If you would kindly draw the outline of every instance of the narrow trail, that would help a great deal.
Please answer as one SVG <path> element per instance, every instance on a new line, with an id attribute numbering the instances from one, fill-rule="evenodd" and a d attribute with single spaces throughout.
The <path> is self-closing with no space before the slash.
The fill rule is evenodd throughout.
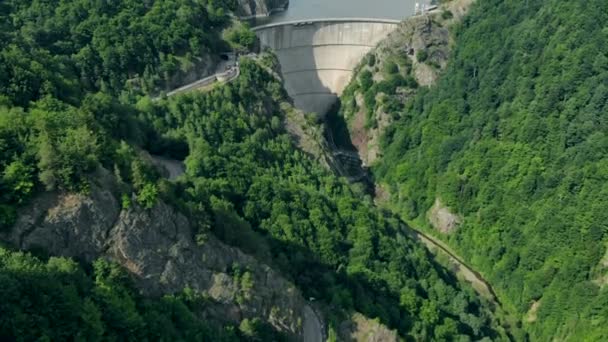
<path id="1" fill-rule="evenodd" d="M 411 227 L 403 222 L 402 227 L 403 232 L 415 240 L 421 242 L 426 248 L 432 252 L 440 253 L 448 258 L 449 262 L 448 268 L 454 273 L 470 283 L 477 293 L 491 302 L 504 311 L 502 305 L 495 292 L 487 280 L 484 279 L 482 275 L 464 262 L 465 261 L 440 240 Z M 361 179 L 367 178 L 367 172 L 363 167 L 356 152 L 351 151 L 347 151 L 337 145 L 334 137 L 334 133 L 331 129 L 327 129 L 325 139 L 327 143 L 326 148 L 330 150 L 334 156 L 340 155 L 347 155 L 354 159 L 359 159 L 359 163 L 353 163 L 349 169 L 359 169 L 357 173 L 364 176 L 357 179 L 349 176 L 348 172 L 336 172 L 340 171 L 340 167 L 335 171 L 337 175 L 345 177 L 351 182 L 361 181 Z M 339 160 L 337 164 L 341 164 Z M 369 177 L 368 179 L 373 182 Z"/>
<path id="2" fill-rule="evenodd" d="M 406 234 L 425 245 L 429 250 L 437 252 L 447 256 L 455 269 L 453 270 L 457 275 L 461 275 L 467 282 L 469 282 L 478 293 L 485 298 L 493 302 L 502 308 L 502 305 L 495 292 L 487 280 L 478 272 L 469 266 L 443 242 L 429 235 L 403 224 L 403 229 Z"/>
<path id="3" fill-rule="evenodd" d="M 459 277 L 468 282 L 479 295 L 487 300 L 494 305 L 493 312 L 500 313 L 497 317 L 502 317 L 499 321 L 510 341 L 516 340 L 512 334 L 511 327 L 516 326 L 519 320 L 506 311 L 495 292 L 488 281 L 478 272 L 469 266 L 448 246 L 440 240 L 404 224 L 402 226 L 403 232 L 415 240 L 421 242 L 430 251 L 447 256 L 449 265 L 444 265 Z"/>

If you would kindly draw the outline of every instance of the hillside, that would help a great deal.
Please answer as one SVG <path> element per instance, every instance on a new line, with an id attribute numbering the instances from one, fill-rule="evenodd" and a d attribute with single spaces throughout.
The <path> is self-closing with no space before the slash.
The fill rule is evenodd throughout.
<path id="1" fill-rule="evenodd" d="M 302 291 L 305 298 L 314 297 L 319 304 L 335 308 L 328 311 L 330 331 L 339 331 L 339 325 L 353 310 L 378 320 L 403 335 L 417 338 L 464 335 L 500 337 L 485 303 L 476 298 L 472 290 L 462 288 L 452 276 L 430 260 L 426 251 L 403 234 L 398 220 L 377 210 L 371 201 L 299 150 L 282 124 L 285 114 L 280 108 L 286 96 L 280 85 L 251 61 L 241 60 L 241 78 L 229 86 L 202 96 L 186 96 L 155 104 L 146 110 L 147 114 L 162 119 L 154 120 L 160 132 L 187 139 L 190 152 L 185 162 L 187 167 L 185 180 L 174 195 L 178 203 L 202 221 L 198 235 L 211 234 L 278 269 Z M 425 309 L 436 314 L 426 317 Z"/>
<path id="2" fill-rule="evenodd" d="M 13 314 L 0 316 L 0 338 L 30 340 L 76 337 L 88 340 L 302 340 L 309 328 L 315 335 L 347 341 L 351 336 L 387 336 L 418 340 L 505 340 L 508 333 L 493 313 L 493 306 L 434 261 L 426 250 L 403 232 L 403 223 L 393 215 L 377 209 L 368 195 L 327 170 L 310 152 L 318 148 L 294 140 L 295 132 L 310 132 L 305 119 L 294 124 L 294 111 L 281 84 L 269 70 L 276 67 L 269 56 L 241 59 L 238 79 L 207 91 L 152 100 L 152 96 L 195 68 L 195 61 L 209 58 L 228 45 L 221 32 L 231 24 L 230 7 L 203 0 L 164 0 L 144 2 L 34 1 L 11 0 L 0 4 L 1 43 L 0 48 L 0 218 L 0 288 L 11 290 L 2 293 L 2 311 Z M 185 164 L 185 173 L 168 181 L 151 161 L 163 159 Z M 250 37 L 244 26 L 235 36 Z"/>
<path id="3" fill-rule="evenodd" d="M 458 0 L 442 5 L 440 9 L 432 14 L 410 18 L 400 23 L 399 27 L 377 46 L 374 50 L 370 51 L 362 62 L 356 68 L 355 75 L 341 96 L 339 105 L 334 111 L 330 125 L 336 126 L 335 122 L 343 119 L 345 128 L 349 131 L 349 137 L 343 137 L 339 140 L 349 139 L 365 165 L 374 165 L 380 154 L 380 140 L 385 130 L 397 118 L 395 114 L 402 110 L 404 105 L 419 92 L 420 88 L 434 84 L 440 72 L 446 67 L 453 45 L 453 30 L 470 7 L 472 0 Z M 336 134 L 341 137 L 338 129 Z"/>
<path id="4" fill-rule="evenodd" d="M 369 114 L 371 128 L 378 109 L 393 121 L 382 136 L 372 175 L 381 184 L 383 202 L 406 220 L 447 242 L 469 263 L 490 280 L 503 304 L 518 312 L 532 340 L 605 341 L 608 337 L 606 326 L 608 295 L 606 291 L 606 179 L 607 146 L 606 128 L 608 65 L 608 4 L 604 1 L 530 1 L 522 2 L 490 0 L 476 2 L 456 32 L 453 52 L 435 86 L 418 88 L 417 95 L 383 102 Z M 363 101 L 347 104 L 344 114 L 362 112 L 374 98 L 367 96 Z M 400 95 L 399 86 L 384 85 L 384 93 Z M 416 60 L 428 60 L 429 54 L 416 53 Z M 397 71 L 408 70 L 397 63 Z"/>

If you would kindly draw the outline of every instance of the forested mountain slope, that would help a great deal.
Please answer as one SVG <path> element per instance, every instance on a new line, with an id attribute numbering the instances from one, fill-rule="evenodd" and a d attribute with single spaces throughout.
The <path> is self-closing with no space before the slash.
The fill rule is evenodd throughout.
<path id="1" fill-rule="evenodd" d="M 462 289 L 450 274 L 431 261 L 423 247 L 414 243 L 400 231 L 401 221 L 375 209 L 370 198 L 351 189 L 345 180 L 338 178 L 297 148 L 282 124 L 285 114 L 278 106 L 286 97 L 283 87 L 252 61 L 241 60 L 241 77 L 236 82 L 203 96 L 185 96 L 146 106 L 147 121 L 153 121 L 158 132 L 186 139 L 189 147 L 186 176 L 174 191 L 174 200 L 200 222 L 198 235 L 201 240 L 210 233 L 279 269 L 301 289 L 306 297 L 313 297 L 332 308 L 330 325 L 335 333 L 344 313 L 357 311 L 374 318 L 398 331 L 400 335 L 419 339 L 434 338 L 454 338 L 461 336 L 503 338 L 489 314 L 488 308 L 477 299 L 471 288 Z"/>
<path id="2" fill-rule="evenodd" d="M 278 340 L 283 336 L 267 329 L 268 324 L 278 330 L 278 308 L 262 305 L 260 316 L 252 318 L 248 301 L 260 302 L 254 289 L 271 283 L 272 272 L 246 276 L 237 265 L 216 270 L 227 288 L 238 285 L 243 292 L 219 298 L 251 315 L 240 315 L 223 329 L 224 312 L 200 314 L 213 307 L 207 299 L 217 295 L 188 278 L 176 280 L 183 288 L 168 287 L 172 280 L 161 276 L 184 273 L 190 257 L 200 258 L 189 266 L 210 263 L 205 253 L 220 241 L 248 254 L 252 265 L 266 265 L 296 286 L 306 299 L 312 297 L 328 317 L 329 337 L 338 337 L 342 323 L 356 312 L 375 319 L 409 339 L 504 339 L 506 335 L 487 304 L 431 259 L 425 249 L 401 233 L 402 222 L 374 207 L 371 199 L 331 173 L 298 147 L 283 125 L 289 105 L 282 84 L 267 72 L 270 58 L 242 59 L 239 79 L 211 91 L 155 101 L 146 95 L 168 84 L 174 72 L 188 70 L 197 59 L 224 46 L 219 32 L 228 20 L 229 5 L 210 0 L 105 1 L 8 1 L 0 3 L 1 45 L 0 50 L 0 228 L 7 249 L 0 251 L 0 288 L 11 290 L 3 293 L 2 311 L 14 314 L 0 316 L 1 339 L 62 339 L 68 335 L 90 340 L 122 339 L 129 340 Z M 179 242 L 158 252 L 147 239 L 138 252 L 130 243 L 116 247 L 115 234 L 126 229 L 134 241 L 144 241 L 145 232 L 163 224 L 162 212 L 175 213 L 182 225 L 166 233 Z M 186 174 L 175 182 L 166 181 L 142 155 L 141 150 L 185 160 Z M 141 259 L 166 254 L 178 261 L 168 263 L 160 275 Z M 89 210 L 97 195 L 111 204 L 111 210 Z M 163 298 L 140 285 L 157 277 Z M 54 254 L 77 257 L 80 264 L 64 259 L 48 258 Z M 98 174 L 109 174 L 115 186 L 106 186 Z M 39 259 L 10 250 L 21 247 L 33 252 Z M 44 209 L 32 219 L 23 215 L 33 208 Z M 41 199 L 48 195 L 56 201 L 44 207 Z"/>
<path id="3" fill-rule="evenodd" d="M 344 119 L 352 143 L 366 166 L 374 164 L 380 153 L 380 141 L 385 129 L 391 125 L 407 102 L 417 94 L 420 88 L 434 84 L 440 72 L 446 67 L 453 45 L 453 31 L 470 7 L 472 0 L 456 0 L 442 4 L 438 11 L 427 15 L 413 17 L 401 22 L 398 28 L 394 31 L 364 58 L 355 71 L 355 75 L 340 97 L 340 105 L 337 109 L 337 117 L 332 117 L 330 122 Z M 339 130 L 336 135 L 340 136 Z"/>
<path id="4" fill-rule="evenodd" d="M 0 247 L 0 293 L 2 316 L 0 320 L 0 339 L 5 341 L 68 340 L 98 341 L 109 340 L 139 341 L 144 340 L 237 341 L 242 340 L 234 327 L 224 327 L 216 323 L 204 322 L 199 318 L 200 310 L 206 306 L 207 300 L 195 292 L 187 290 L 182 293 L 153 299 L 144 298 L 133 289 L 131 280 L 125 270 L 100 258 L 86 271 L 75 261 L 63 258 L 53 258 L 43 261 L 21 252 L 11 252 Z M 251 331 L 258 333 L 265 330 L 255 326 Z M 264 337 L 271 339 L 272 335 L 267 333 Z"/>
<path id="5" fill-rule="evenodd" d="M 606 250 L 608 174 L 608 2 L 602 0 L 580 1 L 540 0 L 517 1 L 485 0 L 476 3 L 458 31 L 453 56 L 436 86 L 424 90 L 402 108 L 397 107 L 388 114 L 398 118 L 383 137 L 382 157 L 374 169 L 375 176 L 391 193 L 389 204 L 405 218 L 422 224 L 436 202 L 446 207 L 435 206 L 434 215 L 439 211 L 458 215 L 449 234 L 439 234 L 491 281 L 504 303 L 518 310 L 533 340 L 565 339 L 575 341 L 608 339 L 608 303 Z"/>
<path id="6" fill-rule="evenodd" d="M 214 52 L 225 48 L 226 44 L 221 40 L 220 33 L 230 22 L 228 15 L 231 1 L 199 1 L 181 0 L 147 1 L 39 1 L 7 0 L 0 3 L 0 26 L 2 30 L 0 42 L 0 93 L 9 97 L 15 104 L 23 106 L 44 95 L 51 95 L 74 104 L 87 91 L 102 91 L 119 94 L 129 80 L 130 91 L 152 91 L 169 88 L 187 79 L 208 73 L 213 67 Z"/>

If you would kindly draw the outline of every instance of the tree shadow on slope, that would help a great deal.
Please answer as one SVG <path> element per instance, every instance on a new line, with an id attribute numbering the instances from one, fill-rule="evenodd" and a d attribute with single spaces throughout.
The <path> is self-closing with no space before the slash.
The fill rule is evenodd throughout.
<path id="1" fill-rule="evenodd" d="M 324 136 L 330 148 L 333 152 L 334 159 L 337 165 L 339 175 L 346 176 L 352 182 L 360 182 L 364 187 L 366 193 L 373 195 L 375 187 L 375 181 L 373 177 L 373 173 L 369 172 L 368 167 L 364 165 L 355 146 L 352 141 L 348 126 L 343 116 L 339 115 L 342 104 L 339 98 L 326 115 L 324 120 L 325 126 Z"/>
<path id="2" fill-rule="evenodd" d="M 486 316 L 486 310 L 492 310 L 474 298 L 473 289 L 463 289 L 455 276 L 437 263 L 428 251 L 399 233 L 395 233 L 394 239 L 404 242 L 401 248 L 407 250 L 406 257 L 410 259 L 395 270 L 395 260 L 391 260 L 391 256 L 376 255 L 369 263 L 374 265 L 362 268 L 353 267 L 351 260 L 336 264 L 329 264 L 320 260 L 319 256 L 309 249 L 299 244 L 274 238 L 261 232 L 249 231 L 246 236 L 256 235 L 259 253 L 250 246 L 243 246 L 243 239 L 230 239 L 225 242 L 248 252 L 278 270 L 292 281 L 302 292 L 305 299 L 319 301 L 329 317 L 328 324 L 338 331 L 340 323 L 349 320 L 354 313 L 358 312 L 371 319 L 376 319 L 391 329 L 396 329 L 401 337 L 414 340 L 422 338 L 426 339 L 436 336 L 437 331 L 446 330 L 446 336 L 462 334 L 478 338 L 486 336 L 493 339 L 502 336 L 491 325 Z M 343 242 L 342 247 L 345 255 L 349 255 L 352 246 Z M 225 232 L 219 236 L 226 238 Z M 385 279 L 391 279 L 391 284 Z M 402 275 L 408 274 L 409 278 Z"/>
<path id="3" fill-rule="evenodd" d="M 342 106 L 340 99 L 339 98 L 326 115 L 325 122 L 327 128 L 326 133 L 326 137 L 329 141 L 333 141 L 336 148 L 356 152 L 356 148 L 352 142 L 350 133 L 346 122 L 342 116 L 339 113 Z"/>
<path id="4" fill-rule="evenodd" d="M 370 319 L 377 319 L 391 329 L 396 329 L 400 335 L 409 338 L 431 337 L 438 326 L 446 325 L 447 321 L 458 322 L 454 334 L 462 334 L 479 337 L 485 336 L 496 338 L 500 335 L 491 327 L 479 321 L 480 326 L 474 328 L 468 325 L 462 318 L 467 315 L 480 316 L 483 310 L 480 303 L 467 301 L 462 308 L 460 315 L 446 311 L 444 305 L 454 305 L 449 297 L 437 298 L 442 294 L 433 288 L 428 279 L 417 279 L 413 277 L 399 285 L 412 289 L 418 301 L 406 309 L 405 295 L 396 288 L 383 279 L 381 274 L 374 274 L 368 269 L 357 272 L 347 272 L 347 265 L 329 265 L 320 261 L 311 251 L 293 243 L 271 239 L 271 250 L 281 272 L 288 273 L 307 299 L 313 297 L 328 305 L 333 313 L 342 311 L 341 321 L 348 320 L 353 312 L 359 312 Z M 444 268 L 435 262 L 432 255 L 424 250 L 424 255 L 430 262 L 430 266 L 439 278 L 434 280 L 443 283 L 459 292 L 463 292 L 457 279 Z M 426 287 L 420 284 L 424 282 L 428 283 Z M 415 274 L 420 270 L 413 270 Z"/>

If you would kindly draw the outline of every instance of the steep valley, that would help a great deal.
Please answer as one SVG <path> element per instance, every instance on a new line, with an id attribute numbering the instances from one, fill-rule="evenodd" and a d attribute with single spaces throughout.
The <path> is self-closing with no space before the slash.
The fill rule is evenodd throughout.
<path id="1" fill-rule="evenodd" d="M 606 95 L 606 3 L 599 1 L 589 3 L 528 1 L 525 5 L 500 1 L 474 3 L 461 25 L 457 25 L 453 41 L 441 34 L 443 19 L 453 20 L 456 12 L 437 14 L 435 20 L 419 23 L 422 34 L 412 35 L 402 31 L 386 41 L 365 61 L 344 94 L 337 118 L 343 120 L 352 143 L 371 170 L 371 177 L 377 181 L 377 203 L 397 213 L 407 222 L 453 248 L 464 260 L 487 278 L 503 304 L 521 320 L 530 340 L 606 340 L 606 292 L 601 280 L 605 270 L 601 260 L 605 254 L 605 219 L 602 211 L 604 187 Z M 395 79 L 409 76 L 417 81 L 418 88 L 386 83 L 388 77 Z"/>
<path id="2" fill-rule="evenodd" d="M 242 20 L 266 16 L 289 7 L 289 1 L 129 0 L 115 2 L 6 0 L 0 6 L 0 340 L 191 341 L 607 341 L 608 271 L 605 213 L 608 89 L 608 3 L 602 1 L 529 0 L 524 3 L 499 0 L 446 0 L 434 11 L 402 20 L 374 18 L 324 18 L 251 29 Z M 227 49 L 240 54 L 233 78 L 204 89 L 165 93 L 224 68 Z"/>

